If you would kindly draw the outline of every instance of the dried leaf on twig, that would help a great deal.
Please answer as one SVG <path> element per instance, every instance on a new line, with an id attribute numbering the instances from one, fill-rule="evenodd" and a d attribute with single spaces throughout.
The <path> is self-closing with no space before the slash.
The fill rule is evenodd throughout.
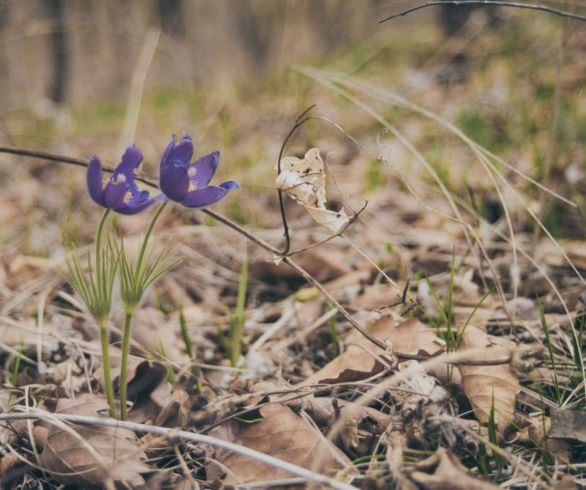
<path id="1" fill-rule="evenodd" d="M 275 182 L 276 188 L 283 191 L 304 207 L 317 223 L 330 229 L 335 233 L 339 232 L 350 220 L 342 208 L 339 212 L 326 209 L 325 173 L 324 164 L 318 148 L 313 148 L 307 151 L 303 159 L 292 157 L 284 157 L 281 161 L 281 171 Z"/>

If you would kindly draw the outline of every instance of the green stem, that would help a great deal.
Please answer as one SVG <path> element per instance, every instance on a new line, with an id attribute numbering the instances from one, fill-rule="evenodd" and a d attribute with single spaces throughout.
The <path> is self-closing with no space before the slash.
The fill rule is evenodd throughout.
<path id="1" fill-rule="evenodd" d="M 108 347 L 108 330 L 106 325 L 99 325 L 100 332 L 103 361 L 104 380 L 107 399 L 110 409 L 110 415 L 112 418 L 116 418 L 116 414 L 112 384 L 111 378 L 110 363 Z"/>
<path id="2" fill-rule="evenodd" d="M 102 231 L 107 217 L 112 209 L 107 208 L 101 219 L 97 230 L 96 237 L 96 266 L 100 268 L 101 239 Z"/>
<path id="3" fill-rule="evenodd" d="M 137 281 L 139 272 L 141 269 L 142 262 L 146 251 L 147 244 L 155 224 L 155 223 L 163 210 L 167 203 L 168 202 L 163 202 L 159 207 L 155 213 L 150 223 L 148 228 L 144 239 L 141 246 L 135 270 L 135 284 Z"/>
<path id="4" fill-rule="evenodd" d="M 130 330 L 132 317 L 132 313 L 126 313 L 122 344 L 122 352 L 120 376 L 120 402 L 121 420 L 126 420 L 127 416 L 127 409 L 126 405 L 127 399 L 127 365 L 129 350 Z"/>

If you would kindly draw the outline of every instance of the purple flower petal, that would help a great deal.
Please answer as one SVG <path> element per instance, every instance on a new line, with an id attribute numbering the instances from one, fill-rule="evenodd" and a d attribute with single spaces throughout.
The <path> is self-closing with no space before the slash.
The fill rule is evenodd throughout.
<path id="1" fill-rule="evenodd" d="M 161 162 L 161 167 L 172 164 L 179 164 L 187 167 L 189 164 L 193 155 L 193 145 L 190 137 L 186 135 L 175 145 L 175 136 L 173 136 L 173 140 L 170 145 L 166 149 Z"/>
<path id="2" fill-rule="evenodd" d="M 148 191 L 144 190 L 135 192 L 122 207 L 113 210 L 119 213 L 126 215 L 132 215 L 142 211 L 149 207 L 157 201 L 163 200 L 165 201 L 169 200 L 162 193 L 157 195 L 158 196 L 151 197 Z"/>
<path id="3" fill-rule="evenodd" d="M 135 175 L 135 171 L 139 166 L 142 161 L 143 157 L 141 152 L 136 146 L 128 147 L 123 156 L 120 163 L 115 170 L 113 177 L 115 178 L 118 174 L 123 173 L 130 181 Z"/>
<path id="4" fill-rule="evenodd" d="M 124 207 L 113 210 L 124 215 L 131 215 L 136 214 L 151 206 L 156 201 L 153 199 L 149 199 L 141 203 L 138 203 L 134 205 L 125 205 Z"/>
<path id="5" fill-rule="evenodd" d="M 161 161 L 160 166 L 161 168 L 165 165 L 167 164 L 169 155 L 173 147 L 175 146 L 176 137 L 173 133 L 172 138 L 172 140 L 167 147 L 164 152 Z"/>
<path id="6" fill-rule="evenodd" d="M 201 158 L 189 166 L 190 181 L 195 185 L 196 189 L 200 189 L 206 187 L 211 180 L 217 168 L 219 161 L 219 151 L 215 151 Z M 193 171 L 196 173 L 192 176 Z"/>
<path id="7" fill-rule="evenodd" d="M 227 181 L 219 185 L 222 187 L 229 190 L 235 189 L 239 189 L 239 188 L 238 184 L 234 181 Z"/>
<path id="8" fill-rule="evenodd" d="M 185 167 L 178 165 L 167 165 L 161 166 L 160 173 L 160 187 L 163 193 L 171 200 L 180 201 L 186 194 L 189 188 L 189 182 L 187 170 Z"/>
<path id="9" fill-rule="evenodd" d="M 102 165 L 98 157 L 94 155 L 91 158 L 87 173 L 87 185 L 90 196 L 96 203 L 106 208 L 104 197 L 102 175 L 103 174 Z"/>
<path id="10" fill-rule="evenodd" d="M 188 192 L 183 199 L 179 201 L 182 204 L 187 207 L 193 208 L 206 207 L 218 201 L 231 189 L 238 188 L 237 183 L 230 181 L 217 186 L 209 186 L 202 189 L 198 189 Z"/>
<path id="11" fill-rule="evenodd" d="M 105 186 L 102 180 L 103 169 L 100 161 L 96 156 L 92 156 L 88 167 L 87 180 L 88 190 L 93 200 L 100 205 L 121 214 L 135 214 L 145 209 L 158 200 L 167 200 L 163 193 L 151 198 L 148 191 L 139 191 L 135 181 L 135 172 L 142 160 L 142 154 L 136 146 L 130 146 L 125 152 L 120 162 L 107 182 Z"/>
<path id="12" fill-rule="evenodd" d="M 119 175 L 117 181 L 114 181 L 112 177 L 106 185 L 104 189 L 104 198 L 106 206 L 115 210 L 124 207 L 125 203 L 125 198 L 129 190 L 129 186 L 124 175 Z"/>

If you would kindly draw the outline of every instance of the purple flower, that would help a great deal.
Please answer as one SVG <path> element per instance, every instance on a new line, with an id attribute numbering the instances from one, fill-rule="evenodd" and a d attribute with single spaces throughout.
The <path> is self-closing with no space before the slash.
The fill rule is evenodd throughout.
<path id="1" fill-rule="evenodd" d="M 135 172 L 142 160 L 142 154 L 136 146 L 130 146 L 126 151 L 111 177 L 105 183 L 103 179 L 102 165 L 97 155 L 91 157 L 87 173 L 87 185 L 90 196 L 99 205 L 113 210 L 121 214 L 130 215 L 135 214 L 145 209 L 158 200 L 164 199 L 162 194 L 151 198 L 148 191 L 139 191 L 135 181 Z"/>
<path id="2" fill-rule="evenodd" d="M 190 138 L 187 134 L 177 144 L 175 136 L 163 154 L 160 166 L 160 187 L 165 196 L 169 199 L 180 203 L 187 207 L 193 208 L 206 207 L 218 201 L 231 189 L 237 189 L 238 185 L 233 181 L 228 181 L 217 186 L 209 185 L 219 163 L 219 152 L 215 151 L 190 164 L 193 153 L 193 145 Z"/>

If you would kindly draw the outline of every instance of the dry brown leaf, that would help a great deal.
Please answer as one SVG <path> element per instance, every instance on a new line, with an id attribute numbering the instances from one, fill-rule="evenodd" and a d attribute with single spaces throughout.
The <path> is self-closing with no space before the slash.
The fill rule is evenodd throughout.
<path id="1" fill-rule="evenodd" d="M 342 419 L 344 423 L 344 428 L 339 434 L 340 441 L 346 450 L 356 450 L 361 454 L 372 449 L 372 445 L 378 441 L 378 437 L 386 430 L 391 421 L 390 416 L 370 407 L 366 407 L 349 401 L 327 397 L 310 397 L 297 398 L 286 402 L 288 406 L 297 410 L 302 409 L 306 411 L 319 426 L 326 425 L 331 428 L 338 419 Z"/>
<path id="2" fill-rule="evenodd" d="M 23 463 L 18 455 L 14 453 L 10 453 L 0 458 L 0 478 L 6 477 L 9 473 L 12 470 L 18 466 Z"/>
<path id="3" fill-rule="evenodd" d="M 189 400 L 189 394 L 184 389 L 178 388 L 172 391 L 172 393 L 168 402 L 162 409 L 157 417 L 156 422 L 156 426 L 175 427 L 184 427 L 188 421 L 189 415 L 189 408 L 188 404 Z"/>
<path id="4" fill-rule="evenodd" d="M 284 157 L 281 161 L 281 171 L 275 182 L 277 189 L 284 191 L 293 199 L 304 207 L 317 223 L 330 229 L 335 233 L 339 231 L 348 223 L 349 219 L 343 209 L 337 212 L 329 210 L 325 207 L 326 199 L 325 183 L 326 184 L 324 164 L 318 148 L 313 148 L 307 151 L 303 159 L 292 157 Z"/>
<path id="5" fill-rule="evenodd" d="M 565 409 L 552 408 L 550 411 L 551 423 L 551 427 L 548 434 L 549 437 L 559 439 L 566 439 L 579 441 L 586 444 L 586 411 L 582 410 L 576 411 Z"/>
<path id="6" fill-rule="evenodd" d="M 233 419 L 210 431 L 210 435 L 236 443 L 308 469 L 315 469 L 318 459 L 320 472 L 331 476 L 331 472 L 349 466 L 351 462 L 340 450 L 331 444 L 286 405 L 278 403 L 270 403 L 259 408 L 262 421 L 248 424 Z M 207 467 L 209 480 L 220 480 L 227 471 L 224 481 L 225 485 L 248 483 L 286 478 L 291 476 L 288 472 L 270 467 L 263 463 L 225 450 L 215 450 L 214 459 Z"/>
<path id="7" fill-rule="evenodd" d="M 349 382 L 362 380 L 381 372 L 384 367 L 372 354 L 385 358 L 386 353 L 366 339 L 361 333 L 354 329 L 345 339 L 346 350 L 304 381 L 303 384 Z M 409 319 L 395 326 L 394 316 L 385 315 L 366 328 L 369 333 L 383 342 L 388 343 L 396 351 L 408 354 L 433 355 L 442 350 L 442 347 L 434 342 L 436 336 L 434 332 L 424 328 L 423 324 L 417 319 Z"/>
<path id="8" fill-rule="evenodd" d="M 522 443 L 529 446 L 546 447 L 550 454 L 560 462 L 567 461 L 571 459 L 570 453 L 571 449 L 571 443 L 562 439 L 558 439 L 550 434 L 555 433 L 555 428 L 552 432 L 552 420 L 545 416 L 529 417 L 520 412 L 515 412 L 513 426 L 509 429 L 514 431 L 514 437 L 506 442 Z M 570 436 L 568 439 L 577 439 L 579 438 Z"/>
<path id="9" fill-rule="evenodd" d="M 40 460 L 42 467 L 59 481 L 66 484 L 90 486 L 105 483 L 108 479 L 134 488 L 145 483 L 141 474 L 151 470 L 144 462 L 146 457 L 141 449 L 137 446 L 134 432 L 121 428 L 69 424 L 70 431 L 52 424 Z M 85 394 L 75 400 L 61 399 L 57 405 L 57 413 L 63 413 L 99 417 L 108 413 L 108 406 L 103 396 Z"/>
<path id="10" fill-rule="evenodd" d="M 129 370 L 127 389 L 128 400 L 135 402 L 129 413 L 129 419 L 135 422 L 143 423 L 148 420 L 153 420 L 160 412 L 163 407 L 167 406 L 171 399 L 172 388 L 170 384 L 167 380 L 167 370 L 164 365 L 158 362 L 145 360 L 137 364 L 133 362 Z M 115 381 L 119 382 L 119 377 L 116 377 Z"/>
<path id="11" fill-rule="evenodd" d="M 131 332 L 131 337 L 148 351 L 152 353 L 162 353 L 161 344 L 163 345 L 167 358 L 179 363 L 184 362 L 186 363 L 190 361 L 185 351 L 183 342 L 179 336 L 179 323 L 171 324 L 166 317 L 158 308 L 146 308 L 138 309 L 133 318 L 133 326 Z"/>
<path id="12" fill-rule="evenodd" d="M 325 289 L 331 292 L 335 292 L 346 288 L 350 288 L 364 283 L 369 280 L 371 275 L 371 271 L 367 268 L 363 268 L 358 270 L 348 272 L 336 279 L 331 280 L 324 284 Z"/>
<path id="13" fill-rule="evenodd" d="M 50 332 L 59 332 L 57 326 L 48 321 L 43 322 L 43 331 L 38 333 L 37 321 L 33 318 L 27 318 L 26 320 L 11 322 L 4 320 L 0 321 L 0 341 L 5 344 L 11 346 L 25 346 L 36 344 L 42 336 Z"/>
<path id="14" fill-rule="evenodd" d="M 465 467 L 458 459 L 455 455 L 445 448 L 440 448 L 431 456 L 416 465 L 417 469 L 429 469 L 434 470 L 432 474 L 426 473 L 422 471 L 416 471 L 410 474 L 411 479 L 424 488 L 431 490 L 441 490 L 445 489 L 458 490 L 487 490 L 498 489 L 500 487 L 476 477 L 469 473 Z"/>
<path id="15" fill-rule="evenodd" d="M 388 305 L 401 299 L 402 291 L 391 285 L 384 283 L 386 284 L 373 284 L 364 287 L 360 294 L 351 299 L 350 306 L 357 310 L 366 310 L 371 311 Z"/>
<path id="16" fill-rule="evenodd" d="M 55 260 L 33 256 L 17 255 L 10 260 L 7 269 L 7 286 L 11 289 L 17 289 L 21 287 L 25 284 L 37 278 L 43 274 L 55 268 Z"/>
<path id="17" fill-rule="evenodd" d="M 464 391 L 474 411 L 476 418 L 482 423 L 488 423 L 491 407 L 494 406 L 495 418 L 497 426 L 501 427 L 511 420 L 515 410 L 515 399 L 520 390 L 520 385 L 518 379 L 513 372 L 509 364 L 498 364 L 500 365 L 470 366 L 461 365 L 460 369 Z M 484 349 L 484 354 L 476 359 L 489 361 L 507 358 L 515 347 L 514 343 L 502 338 L 487 335 L 483 330 L 473 326 L 469 326 L 462 335 L 461 349 Z"/>
<path id="18" fill-rule="evenodd" d="M 391 316 L 382 316 L 372 327 L 372 334 L 379 338 L 390 342 L 394 351 L 409 354 L 425 356 L 434 356 L 444 349 L 437 341 L 437 334 L 416 318 L 407 319 L 396 326 Z"/>
<path id="19" fill-rule="evenodd" d="M 567 474 L 563 475 L 559 482 L 556 482 L 553 486 L 553 490 L 580 490 L 574 478 L 571 475 Z"/>
<path id="20" fill-rule="evenodd" d="M 342 251 L 331 250 L 325 251 L 319 248 L 314 248 L 296 256 L 296 263 L 319 281 L 324 282 L 333 280 L 351 272 L 351 268 L 345 264 L 347 256 Z M 274 281 L 275 278 L 282 279 L 287 279 L 300 277 L 300 273 L 284 262 L 277 263 L 264 260 L 258 260 L 249 263 L 249 273 L 253 276 Z"/>

